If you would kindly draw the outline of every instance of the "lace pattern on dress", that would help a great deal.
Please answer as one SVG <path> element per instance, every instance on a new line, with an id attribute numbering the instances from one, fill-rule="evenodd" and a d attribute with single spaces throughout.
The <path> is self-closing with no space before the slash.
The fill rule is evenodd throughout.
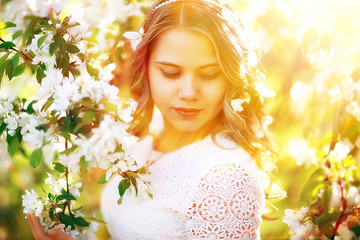
<path id="1" fill-rule="evenodd" d="M 215 167 L 200 180 L 199 186 L 199 190 L 192 201 L 191 206 L 186 213 L 189 220 L 186 225 L 189 233 L 197 239 L 226 239 L 257 238 L 259 226 L 261 222 L 261 196 L 256 187 L 256 180 L 249 175 L 249 169 L 233 163 Z"/>

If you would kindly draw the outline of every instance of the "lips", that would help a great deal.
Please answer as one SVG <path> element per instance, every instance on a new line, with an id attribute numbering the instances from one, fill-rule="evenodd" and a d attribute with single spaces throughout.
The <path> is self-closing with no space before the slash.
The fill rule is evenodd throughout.
<path id="1" fill-rule="evenodd" d="M 196 108 L 177 107 L 172 108 L 180 115 L 185 117 L 189 117 L 196 116 L 200 111 L 201 113 L 202 109 Z"/>

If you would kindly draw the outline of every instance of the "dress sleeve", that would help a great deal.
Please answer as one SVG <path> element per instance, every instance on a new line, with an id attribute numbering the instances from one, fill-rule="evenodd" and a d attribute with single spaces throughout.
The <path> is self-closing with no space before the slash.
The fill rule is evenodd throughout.
<path id="1" fill-rule="evenodd" d="M 229 163 L 214 167 L 202 177 L 197 188 L 195 195 L 187 212 L 187 222 L 186 224 L 187 230 L 193 239 L 260 239 L 260 227 L 262 210 L 264 202 L 264 194 L 259 180 L 257 176 L 256 167 L 243 166 L 244 164 L 238 165 L 233 163 Z"/>

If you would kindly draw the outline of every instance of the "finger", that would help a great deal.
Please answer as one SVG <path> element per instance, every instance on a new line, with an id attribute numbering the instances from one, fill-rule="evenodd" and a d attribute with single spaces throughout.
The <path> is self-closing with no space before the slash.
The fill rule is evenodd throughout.
<path id="1" fill-rule="evenodd" d="M 32 230 L 35 235 L 35 239 L 40 240 L 49 240 L 51 239 L 45 232 L 42 226 L 41 226 L 39 218 L 33 215 L 31 215 L 32 227 L 33 227 Z"/>
<path id="2" fill-rule="evenodd" d="M 31 215 L 32 216 L 31 214 L 27 214 L 27 219 L 29 223 L 31 229 L 31 233 L 32 233 L 34 239 L 37 239 L 37 236 L 35 235 L 33 223 L 32 219 Z"/>
<path id="3" fill-rule="evenodd" d="M 50 237 L 54 240 L 72 240 L 75 239 L 71 236 L 67 234 L 63 231 L 60 229 L 51 229 L 48 233 Z"/>

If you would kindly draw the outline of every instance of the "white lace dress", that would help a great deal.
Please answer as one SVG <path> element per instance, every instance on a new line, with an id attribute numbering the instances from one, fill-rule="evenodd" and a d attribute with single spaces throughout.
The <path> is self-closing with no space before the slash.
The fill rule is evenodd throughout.
<path id="1" fill-rule="evenodd" d="M 101 197 L 101 209 L 111 235 L 113 239 L 153 239 L 160 240 L 170 239 L 259 239 L 262 210 L 265 202 L 264 192 L 260 182 L 256 165 L 247 152 L 239 147 L 234 148 L 234 143 L 222 137 L 217 138 L 219 144 L 231 150 L 221 148 L 214 144 L 210 136 L 170 153 L 162 154 L 152 150 L 152 138 L 148 137 L 139 144 L 136 158 L 139 162 L 148 159 L 158 159 L 150 168 L 150 174 L 147 180 L 151 181 L 151 185 L 154 199 L 137 197 L 131 192 L 125 194 L 122 205 L 116 204 L 119 197 L 117 187 L 120 180 L 120 176 L 113 177 L 105 187 Z"/>

